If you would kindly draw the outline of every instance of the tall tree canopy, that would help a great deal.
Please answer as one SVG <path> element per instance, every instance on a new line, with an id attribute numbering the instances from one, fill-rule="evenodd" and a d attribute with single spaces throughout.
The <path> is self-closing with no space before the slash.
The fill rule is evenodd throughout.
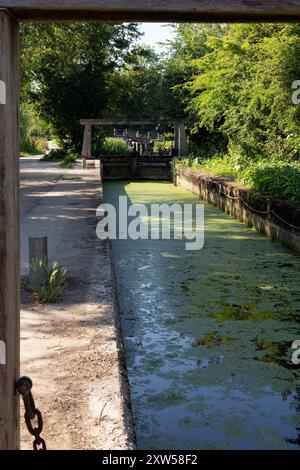
<path id="1" fill-rule="evenodd" d="M 103 117 L 109 112 L 109 105 L 111 101 L 111 85 L 110 78 L 113 73 L 122 67 L 130 53 L 131 46 L 140 34 L 136 24 L 119 25 L 105 24 L 51 24 L 47 25 L 26 25 L 22 27 L 21 37 L 22 43 L 22 101 L 32 103 L 35 109 L 65 146 L 79 151 L 82 138 L 82 130 L 79 124 L 79 119 Z"/>
<path id="2" fill-rule="evenodd" d="M 175 25 L 175 38 L 166 45 L 165 53 L 159 57 L 152 49 L 137 44 L 140 34 L 137 24 L 82 24 L 64 25 L 22 25 L 22 97 L 24 103 L 30 103 L 64 145 L 79 151 L 83 132 L 78 123 L 83 117 L 126 117 L 183 118 L 188 125 L 191 141 L 206 152 L 226 151 L 244 160 L 263 158 L 300 159 L 300 141 L 299 128 L 300 108 L 291 103 L 292 82 L 300 78 L 300 25 L 265 24 L 203 25 L 187 24 Z"/>
<path id="3" fill-rule="evenodd" d="M 238 156 L 245 160 L 263 158 L 287 159 L 300 158 L 300 141 L 299 126 L 300 108 L 292 104 L 292 84 L 300 75 L 300 30 L 299 25 L 240 24 L 223 27 L 221 34 L 209 33 L 205 42 L 207 49 L 201 57 L 191 62 L 197 69 L 183 87 L 190 93 L 190 102 L 185 110 L 194 117 L 194 126 L 198 129 L 204 128 L 210 131 L 218 131 L 228 138 L 230 153 Z"/>

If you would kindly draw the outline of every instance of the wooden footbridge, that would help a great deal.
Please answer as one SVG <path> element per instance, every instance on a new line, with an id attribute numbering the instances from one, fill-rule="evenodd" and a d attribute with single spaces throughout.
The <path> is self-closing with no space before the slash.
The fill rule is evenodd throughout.
<path id="1" fill-rule="evenodd" d="M 102 168 L 101 173 L 103 179 L 124 179 L 135 180 L 139 179 L 162 180 L 170 180 L 172 176 L 172 168 L 171 164 L 174 157 L 187 155 L 188 151 L 188 145 L 184 122 L 176 120 L 164 120 L 157 121 L 149 119 L 128 119 L 124 120 L 112 119 L 85 119 L 80 121 L 81 125 L 84 126 L 84 135 L 82 149 L 82 160 L 83 168 L 85 168 L 89 159 L 100 159 Z M 112 135 L 124 139 L 130 143 L 131 149 L 130 155 L 93 155 L 92 148 L 92 133 L 93 127 L 101 128 L 110 127 L 114 128 Z M 161 137 L 157 131 L 153 133 L 153 129 L 158 129 L 160 125 L 174 128 L 174 135 L 173 148 L 165 155 L 155 155 L 153 151 L 153 142 Z M 143 128 L 143 131 L 139 130 L 131 130 L 134 126 Z M 117 126 L 122 126 L 123 130 L 116 131 Z"/>

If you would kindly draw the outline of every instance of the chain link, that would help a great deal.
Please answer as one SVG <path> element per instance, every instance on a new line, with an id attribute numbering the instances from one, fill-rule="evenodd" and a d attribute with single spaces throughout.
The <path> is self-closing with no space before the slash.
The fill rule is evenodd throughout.
<path id="1" fill-rule="evenodd" d="M 240 196 L 232 196 L 224 192 L 222 188 L 222 184 L 217 182 L 213 181 L 214 184 L 219 187 L 219 193 L 225 197 L 229 199 L 235 200 L 239 200 L 250 210 L 255 213 L 265 215 L 272 215 L 279 220 L 284 224 L 295 230 L 300 230 L 300 227 L 290 223 L 277 214 L 273 209 L 269 209 L 265 211 L 258 210 L 252 207 Z"/>
<path id="2" fill-rule="evenodd" d="M 24 405 L 25 411 L 24 417 L 27 428 L 30 434 L 34 436 L 33 447 L 34 451 L 41 450 L 46 450 L 46 445 L 45 441 L 41 436 L 43 429 L 43 420 L 41 412 L 36 408 L 33 396 L 31 391 L 33 385 L 32 380 L 28 377 L 21 377 L 16 384 L 16 388 L 19 393 L 22 397 Z M 37 427 L 33 427 L 32 421 L 37 418 Z"/>

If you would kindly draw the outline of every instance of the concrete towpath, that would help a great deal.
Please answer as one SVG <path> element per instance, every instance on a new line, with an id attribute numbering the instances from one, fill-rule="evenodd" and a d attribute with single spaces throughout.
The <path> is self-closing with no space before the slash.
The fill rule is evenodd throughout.
<path id="1" fill-rule="evenodd" d="M 42 411 L 44 418 L 44 436 L 50 449 L 128 449 L 134 446 L 129 396 L 122 353 L 110 249 L 108 243 L 99 241 L 96 236 L 96 209 L 103 197 L 97 168 L 83 170 L 78 166 L 70 170 L 62 169 L 54 163 L 41 162 L 38 157 L 21 159 L 21 202 L 22 274 L 28 273 L 28 236 L 48 236 L 49 262 L 56 261 L 68 269 L 69 283 L 61 302 L 54 304 L 31 303 L 23 294 L 21 316 L 21 373 L 32 378 L 34 385 L 33 392 L 37 407 Z M 32 439 L 25 428 L 22 416 L 21 449 L 32 449 Z"/>

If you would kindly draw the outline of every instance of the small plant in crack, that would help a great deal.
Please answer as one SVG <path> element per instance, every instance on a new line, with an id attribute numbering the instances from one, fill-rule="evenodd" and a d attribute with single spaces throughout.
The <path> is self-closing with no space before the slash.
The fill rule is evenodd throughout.
<path id="1" fill-rule="evenodd" d="M 37 301 L 52 303 L 59 301 L 61 298 L 67 283 L 67 269 L 63 267 L 58 266 L 58 263 L 53 263 L 48 267 L 47 263 L 43 260 L 36 260 L 29 266 L 30 274 L 30 280 L 29 289 Z"/>

